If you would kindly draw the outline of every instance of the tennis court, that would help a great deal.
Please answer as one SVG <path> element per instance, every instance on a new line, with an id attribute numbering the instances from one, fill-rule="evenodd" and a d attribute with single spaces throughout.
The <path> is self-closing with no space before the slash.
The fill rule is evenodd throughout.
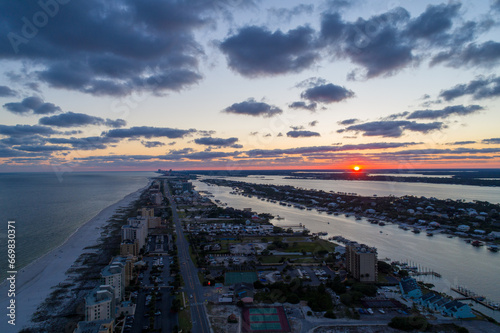
<path id="1" fill-rule="evenodd" d="M 242 311 L 243 322 L 242 323 L 242 332 L 247 333 L 273 333 L 290 332 L 290 326 L 283 307 L 266 307 L 244 308 Z"/>

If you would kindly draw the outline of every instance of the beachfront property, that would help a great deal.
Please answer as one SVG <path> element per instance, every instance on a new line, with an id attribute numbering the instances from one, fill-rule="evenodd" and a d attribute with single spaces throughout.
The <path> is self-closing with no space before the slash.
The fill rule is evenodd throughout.
<path id="1" fill-rule="evenodd" d="M 440 312 L 444 315 L 453 317 L 458 319 L 473 318 L 476 316 L 472 312 L 471 308 L 466 304 L 459 301 L 444 297 L 436 293 L 430 292 L 415 301 L 431 310 Z"/>
<path id="2" fill-rule="evenodd" d="M 138 241 L 136 240 L 133 241 L 128 239 L 124 239 L 120 245 L 120 255 L 125 256 L 131 255 L 134 256 L 138 256 L 139 254 L 139 250 Z"/>
<path id="3" fill-rule="evenodd" d="M 134 217 L 127 220 L 127 225 L 122 226 L 121 230 L 122 232 L 122 241 L 129 240 L 133 241 L 137 240 L 139 249 L 141 249 L 146 243 L 146 239 L 148 235 L 148 223 L 146 218 L 138 217 Z"/>
<path id="4" fill-rule="evenodd" d="M 112 263 L 102 269 L 101 274 L 101 283 L 104 285 L 111 285 L 114 289 L 115 300 L 118 302 L 121 301 L 125 291 L 125 266 L 122 262 L 118 261 L 113 261 Z"/>
<path id="5" fill-rule="evenodd" d="M 74 333 L 112 333 L 113 331 L 114 323 L 114 319 L 104 319 L 106 320 L 90 321 L 84 321 L 78 322 L 77 326 L 73 332 Z"/>
<path id="6" fill-rule="evenodd" d="M 106 320 L 90 321 L 84 321 L 78 322 L 77 326 L 73 332 L 74 333 L 113 333 L 114 319 L 104 319 Z"/>
<path id="7" fill-rule="evenodd" d="M 357 280 L 361 282 L 376 282 L 378 277 L 377 270 L 377 253 L 376 249 L 362 244 L 358 244 L 354 245 L 346 245 L 346 267 L 349 273 Z"/>
<path id="8" fill-rule="evenodd" d="M 422 297 L 422 292 L 420 287 L 415 279 L 410 277 L 409 277 L 402 279 L 399 283 L 400 289 L 403 296 L 412 298 L 413 299 L 417 299 Z"/>
<path id="9" fill-rule="evenodd" d="M 472 312 L 471 308 L 466 304 L 459 301 L 454 300 L 444 305 L 442 309 L 442 313 L 458 319 L 472 318 L 476 317 L 475 316 Z"/>
<path id="10" fill-rule="evenodd" d="M 85 321 L 94 321 L 108 319 L 113 319 L 115 316 L 115 307 L 116 307 L 114 287 L 109 285 L 100 285 L 94 289 L 89 293 L 85 299 Z"/>
<path id="11" fill-rule="evenodd" d="M 144 207 L 139 210 L 141 212 L 141 216 L 144 217 L 154 217 L 154 208 L 146 207 Z"/>
<path id="12" fill-rule="evenodd" d="M 131 281 L 133 278 L 133 274 L 134 264 L 137 260 L 138 259 L 133 256 L 130 255 L 126 256 L 119 256 L 115 257 L 111 260 L 110 265 L 116 264 L 120 264 L 123 265 L 124 273 L 124 283 L 125 287 L 129 286 Z"/>

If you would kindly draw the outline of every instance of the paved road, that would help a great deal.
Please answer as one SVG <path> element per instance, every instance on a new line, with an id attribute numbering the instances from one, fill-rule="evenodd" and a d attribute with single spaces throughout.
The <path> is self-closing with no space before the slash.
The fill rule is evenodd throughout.
<path id="1" fill-rule="evenodd" d="M 165 181 L 165 190 L 167 197 L 170 202 L 172 210 L 173 220 L 176 228 L 177 240 L 176 242 L 181 272 L 185 284 L 184 288 L 187 298 L 186 302 L 190 302 L 192 326 L 192 333 L 209 333 L 211 332 L 206 313 L 202 286 L 199 281 L 197 268 L 196 268 L 189 255 L 189 246 L 184 236 L 181 224 L 177 212 L 177 208 L 174 199 L 169 191 L 168 183 Z"/>
<path id="2" fill-rule="evenodd" d="M 164 333 L 172 333 L 174 326 L 178 324 L 177 314 L 171 312 L 170 310 L 173 298 L 170 294 L 170 288 L 166 287 L 171 279 L 169 266 L 170 256 L 165 255 L 163 258 L 164 269 L 160 276 L 161 276 L 164 282 L 160 284 L 161 300 L 157 300 L 155 308 L 161 311 L 161 316 L 154 316 L 154 326 L 150 326 L 150 318 L 144 314 L 148 312 L 148 308 L 145 304 L 147 295 L 151 293 L 154 286 L 149 280 L 152 264 L 154 259 L 160 257 L 146 257 L 143 259 L 149 263 L 149 267 L 146 271 L 142 273 L 144 277 L 141 281 L 141 285 L 143 288 L 138 293 L 136 309 L 134 322 L 130 331 L 134 333 L 142 332 L 144 326 L 159 329 Z"/>

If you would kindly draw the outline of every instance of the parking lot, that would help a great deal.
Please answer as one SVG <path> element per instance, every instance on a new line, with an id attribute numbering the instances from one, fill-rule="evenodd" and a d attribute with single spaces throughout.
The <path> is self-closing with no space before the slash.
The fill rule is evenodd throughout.
<path id="1" fill-rule="evenodd" d="M 139 282 L 141 287 L 137 295 L 135 316 L 129 332 L 142 332 L 142 330 L 147 328 L 156 329 L 161 329 L 161 331 L 170 332 L 177 323 L 177 318 L 176 314 L 170 311 L 173 298 L 169 284 L 173 279 L 170 275 L 170 269 L 171 257 L 166 254 L 161 256 L 149 256 L 142 258 L 147 265 L 147 269 L 143 271 L 139 274 Z"/>

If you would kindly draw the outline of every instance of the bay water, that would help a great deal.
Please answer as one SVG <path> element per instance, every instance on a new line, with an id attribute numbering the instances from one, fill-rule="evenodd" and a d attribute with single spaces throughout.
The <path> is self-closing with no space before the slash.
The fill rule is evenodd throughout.
<path id="1" fill-rule="evenodd" d="M 459 296 L 449 289 L 459 285 L 467 288 L 495 302 L 500 302 L 500 289 L 497 284 L 500 273 L 500 253 L 494 253 L 483 247 L 474 247 L 457 237 L 449 239 L 446 235 L 438 234 L 428 238 L 425 233 L 417 234 L 400 229 L 395 223 L 382 226 L 371 224 L 365 219 L 357 220 L 351 217 L 329 215 L 312 210 L 308 211 L 260 200 L 255 196 L 251 198 L 230 194 L 233 189 L 229 187 L 210 185 L 197 180 L 192 183 L 197 191 L 207 191 L 214 195 L 213 200 L 217 199 L 231 207 L 239 209 L 249 208 L 258 213 L 269 213 L 275 216 L 279 215 L 284 219 L 270 221 L 275 225 L 285 227 L 301 223 L 313 233 L 320 232 L 328 232 L 326 238 L 337 235 L 378 248 L 378 259 L 388 258 L 418 266 L 422 269 L 440 273 L 443 277 L 426 276 L 418 279 L 434 284 L 437 291 Z M 363 195 L 413 195 L 444 198 L 464 199 L 468 201 L 489 199 L 493 202 L 500 202 L 500 188 L 485 188 L 473 186 L 402 183 L 383 184 L 385 182 L 359 181 L 340 181 L 330 180 L 312 181 L 308 179 L 286 179 L 281 176 L 253 176 L 244 178 L 238 177 L 223 177 L 227 179 L 252 183 L 282 185 L 291 185 L 296 187 L 329 191 L 356 193 Z M 482 306 L 473 305 L 482 312 L 500 321 L 500 311 L 494 311 Z"/>

